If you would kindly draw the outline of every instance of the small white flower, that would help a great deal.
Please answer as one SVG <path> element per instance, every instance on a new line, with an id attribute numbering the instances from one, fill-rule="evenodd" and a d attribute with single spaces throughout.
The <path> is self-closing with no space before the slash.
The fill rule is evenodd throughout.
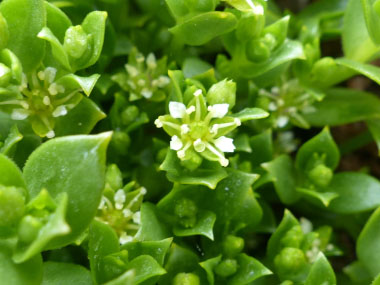
<path id="1" fill-rule="evenodd" d="M 174 118 L 184 118 L 184 117 L 186 114 L 186 107 L 183 103 L 172 101 L 170 102 L 169 103 L 169 109 L 170 115 Z"/>
<path id="2" fill-rule="evenodd" d="M 183 145 L 182 141 L 177 137 L 179 136 L 174 135 L 171 139 L 170 144 L 170 148 L 176 151 L 180 150 L 183 146 Z"/>
<path id="3" fill-rule="evenodd" d="M 225 137 L 226 136 L 222 136 L 214 140 L 214 143 L 217 148 L 223 152 L 234 152 L 235 148 L 234 144 L 233 143 L 233 139 Z"/>
<path id="4" fill-rule="evenodd" d="M 197 97 L 201 95 L 202 95 L 202 90 L 201 89 L 197 89 L 193 94 L 196 98 Z"/>
<path id="5" fill-rule="evenodd" d="M 214 118 L 221 118 L 225 116 L 228 112 L 229 104 L 225 103 L 223 104 L 216 104 L 208 107 L 208 110 L 211 114 L 213 119 Z"/>
<path id="6" fill-rule="evenodd" d="M 199 152 L 203 152 L 205 150 L 206 146 L 206 145 L 201 139 L 197 139 L 193 144 L 195 151 Z"/>

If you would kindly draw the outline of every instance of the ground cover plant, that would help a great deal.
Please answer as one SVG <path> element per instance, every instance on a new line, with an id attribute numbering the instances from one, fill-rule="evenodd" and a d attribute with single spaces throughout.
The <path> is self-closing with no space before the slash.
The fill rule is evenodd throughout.
<path id="1" fill-rule="evenodd" d="M 0 5 L 0 283 L 13 285 L 70 284 L 249 285 L 289 285 L 380 284 L 380 172 L 378 155 L 380 146 L 380 32 L 380 0 L 321 0 L 317 1 L 249 0 L 1 0 Z"/>

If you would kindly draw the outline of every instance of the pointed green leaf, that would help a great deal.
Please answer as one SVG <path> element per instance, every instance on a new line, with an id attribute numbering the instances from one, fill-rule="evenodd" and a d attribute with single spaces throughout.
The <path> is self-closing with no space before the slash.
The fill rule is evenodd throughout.
<path id="1" fill-rule="evenodd" d="M 338 194 L 339 196 L 332 201 L 329 206 L 329 209 L 335 212 L 344 214 L 357 213 L 374 209 L 380 205 L 380 182 L 376 179 L 366 174 L 357 172 L 344 172 L 335 174 L 331 182 L 326 191 Z"/>
<path id="2" fill-rule="evenodd" d="M 171 28 L 170 31 L 184 42 L 189 45 L 196 46 L 202 45 L 206 43 L 212 39 L 223 34 L 227 33 L 231 31 L 236 27 L 237 23 L 236 17 L 232 13 L 215 11 L 215 12 L 202 13 L 198 15 L 193 17 L 186 21 Z"/>
<path id="3" fill-rule="evenodd" d="M 214 279 L 215 281 L 214 273 L 214 269 L 219 263 L 221 261 L 222 255 L 219 255 L 219 256 L 209 259 L 206 260 L 198 264 L 206 271 L 207 277 L 207 279 L 209 283 L 209 285 L 214 285 Z"/>
<path id="4" fill-rule="evenodd" d="M 329 262 L 326 258 L 322 252 L 320 252 L 316 260 L 311 267 L 309 274 L 306 280 L 305 285 L 322 285 L 329 284 L 333 285 L 336 284 L 336 280 L 334 271 Z"/>
<path id="5" fill-rule="evenodd" d="M 142 255 L 138 257 L 137 257 L 131 261 L 128 265 L 128 270 L 133 270 L 135 273 L 134 284 L 139 284 L 153 277 L 163 275 L 167 272 L 162 268 L 157 262 L 154 258 L 148 255 Z"/>
<path id="6" fill-rule="evenodd" d="M 213 212 L 209 211 L 202 211 L 197 218 L 197 223 L 191 228 L 186 228 L 180 227 L 178 226 L 174 227 L 173 232 L 176 236 L 184 237 L 185 236 L 202 235 L 210 239 L 210 240 L 214 240 L 213 227 L 216 219 L 216 215 Z"/>
<path id="7" fill-rule="evenodd" d="M 0 184 L 6 186 L 13 186 L 17 187 L 26 188 L 26 187 L 21 171 L 13 161 L 4 155 L 0 153 Z"/>
<path id="8" fill-rule="evenodd" d="M 269 113 L 259 108 L 246 108 L 241 111 L 237 113 L 231 115 L 232 117 L 239 118 L 241 122 L 242 122 L 255 119 L 260 119 L 265 118 L 269 116 Z"/>
<path id="9" fill-rule="evenodd" d="M 43 278 L 42 285 L 63 284 L 73 284 L 88 285 L 92 285 L 93 283 L 90 272 L 84 267 L 76 264 L 59 262 L 48 261 L 44 263 Z"/>
<path id="10" fill-rule="evenodd" d="M 141 213 L 141 226 L 135 237 L 137 240 L 144 241 L 158 241 L 166 238 L 170 236 L 165 226 L 161 222 L 157 214 L 156 208 L 153 204 L 147 203 L 142 204 L 140 211 Z"/>
<path id="11" fill-rule="evenodd" d="M 59 78 L 56 82 L 57 84 L 61 84 L 62 85 L 69 90 L 73 90 L 77 89 L 82 90 L 89 97 L 96 83 L 100 76 L 99 74 L 94 74 L 88 77 L 81 77 L 74 74 L 69 74 Z"/>
<path id="12" fill-rule="evenodd" d="M 339 196 L 339 194 L 331 192 L 319 192 L 316 190 L 312 190 L 300 188 L 297 188 L 297 191 L 308 197 L 310 197 L 319 201 L 326 207 L 328 207 L 331 201 Z"/>
<path id="13" fill-rule="evenodd" d="M 380 272 L 380 255 L 378 254 L 380 251 L 380 208 L 378 208 L 371 216 L 368 220 L 358 238 L 356 250 L 359 261 L 363 264 L 370 273 L 374 279 Z"/>
<path id="14" fill-rule="evenodd" d="M 104 186 L 106 149 L 111 137 L 111 133 L 104 133 L 97 135 L 89 135 L 71 136 L 53 139 L 45 143 L 32 153 L 24 168 L 24 175 L 31 197 L 35 197 L 43 188 L 47 189 L 54 200 L 61 192 L 67 192 L 68 196 L 68 203 L 66 220 L 71 229 L 71 233 L 67 236 L 55 239 L 48 245 L 51 247 L 57 247 L 71 243 L 85 230 L 92 220 L 96 213 L 100 200 Z"/>
<path id="15" fill-rule="evenodd" d="M 25 72 L 30 72 L 38 66 L 43 58 L 44 54 L 45 45 L 44 41 L 38 38 L 37 35 L 46 24 L 46 14 L 44 6 L 44 1 L 40 0 L 6 0 L 1 2 L 0 7 L 0 12 L 6 20 L 8 25 L 9 35 L 10 35 L 7 47 L 15 53 L 22 63 Z"/>
<path id="16" fill-rule="evenodd" d="M 0 149 L 0 152 L 6 155 L 10 154 L 10 153 L 17 143 L 23 139 L 23 135 L 18 131 L 17 125 L 12 126 L 12 127 L 8 136 L 5 140 L 4 143 Z"/>

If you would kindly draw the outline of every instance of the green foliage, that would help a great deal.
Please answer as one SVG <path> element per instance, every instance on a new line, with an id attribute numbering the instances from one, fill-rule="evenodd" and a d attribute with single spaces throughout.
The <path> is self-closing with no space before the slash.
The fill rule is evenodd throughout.
<path id="1" fill-rule="evenodd" d="M 0 7 L 0 284 L 18 284 L 193 285 L 270 285 L 274 284 L 293 285 L 380 284 L 380 186 L 375 145 L 380 148 L 379 52 L 380 0 L 267 1 L 263 0 L 2 0 Z"/>

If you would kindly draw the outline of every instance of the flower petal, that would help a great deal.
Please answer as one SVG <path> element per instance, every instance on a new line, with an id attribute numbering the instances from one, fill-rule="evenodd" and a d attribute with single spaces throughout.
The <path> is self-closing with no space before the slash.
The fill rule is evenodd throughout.
<path id="1" fill-rule="evenodd" d="M 180 150 L 183 146 L 183 145 L 182 141 L 178 138 L 179 137 L 175 135 L 171 138 L 170 145 L 170 149 L 172 149 L 176 151 Z"/>
<path id="2" fill-rule="evenodd" d="M 217 148 L 223 152 L 234 152 L 235 148 L 234 144 L 233 143 L 233 139 L 225 137 L 226 136 L 222 136 L 214 140 L 214 143 Z"/>
<path id="3" fill-rule="evenodd" d="M 212 114 L 212 118 L 221 118 L 225 116 L 228 112 L 229 104 L 225 103 L 221 104 L 216 104 L 208 107 L 209 112 Z"/>
<path id="4" fill-rule="evenodd" d="M 171 101 L 170 103 L 169 101 L 169 109 L 170 115 L 174 118 L 184 118 L 184 117 L 186 113 L 186 107 L 183 103 Z"/>

